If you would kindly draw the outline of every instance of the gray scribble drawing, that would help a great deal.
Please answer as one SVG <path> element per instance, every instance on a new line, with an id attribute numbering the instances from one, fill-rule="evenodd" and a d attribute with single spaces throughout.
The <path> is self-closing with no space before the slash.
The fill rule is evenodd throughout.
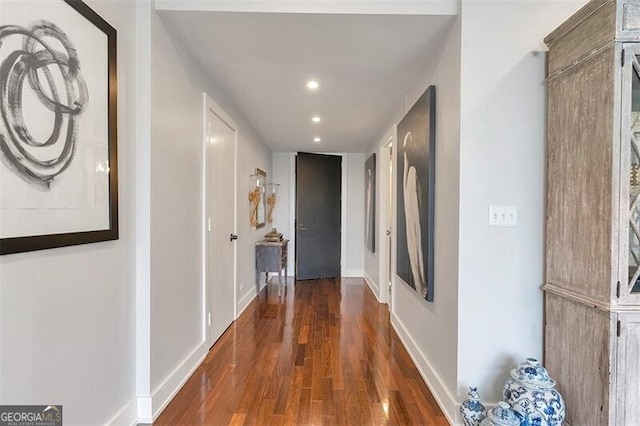
<path id="1" fill-rule="evenodd" d="M 11 37 L 22 37 L 21 48 L 10 52 L 0 65 L 0 157 L 6 166 L 30 184 L 45 190 L 49 190 L 53 181 L 70 166 L 75 154 L 78 123 L 78 119 L 89 99 L 87 87 L 80 70 L 80 63 L 76 50 L 64 32 L 51 22 L 42 20 L 36 22 L 29 28 L 10 25 L 0 27 L 0 47 Z M 39 141 L 34 138 L 25 125 L 22 101 L 25 79 L 44 107 L 54 113 L 53 131 L 45 141 Z M 57 67 L 61 75 L 63 87 L 58 87 L 52 72 L 51 67 Z M 62 46 L 64 51 L 55 50 L 50 43 L 55 40 Z M 55 155 L 47 154 L 53 146 L 60 148 Z"/>

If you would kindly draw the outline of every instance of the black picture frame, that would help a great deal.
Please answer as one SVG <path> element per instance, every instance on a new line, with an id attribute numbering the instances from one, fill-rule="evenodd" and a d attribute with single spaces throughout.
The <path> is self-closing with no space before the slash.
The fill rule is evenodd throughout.
<path id="1" fill-rule="evenodd" d="M 99 30 L 105 34 L 107 38 L 107 89 L 107 132 L 106 139 L 107 143 L 108 171 L 108 210 L 109 226 L 105 229 L 98 229 L 87 231 L 18 236 L 19 237 L 0 238 L 0 255 L 4 255 L 70 246 L 114 240 L 119 239 L 118 206 L 118 181 L 117 126 L 117 31 L 113 27 L 86 4 L 79 0 L 58 0 L 62 3 L 67 4 Z M 47 16 L 40 16 L 35 19 L 47 19 Z"/>
<path id="2" fill-rule="evenodd" d="M 366 246 L 371 253 L 375 253 L 376 247 L 376 155 L 374 152 L 365 162 L 365 242 Z"/>
<path id="3" fill-rule="evenodd" d="M 436 137 L 436 87 L 432 85 L 428 87 L 400 122 L 397 127 L 397 179 L 396 274 L 413 290 L 422 298 L 430 302 L 434 301 L 434 245 L 435 199 Z"/>

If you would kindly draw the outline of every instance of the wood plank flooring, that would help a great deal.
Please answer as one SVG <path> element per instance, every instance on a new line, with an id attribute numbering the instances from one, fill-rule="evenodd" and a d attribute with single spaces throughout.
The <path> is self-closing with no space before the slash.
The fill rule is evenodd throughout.
<path id="1" fill-rule="evenodd" d="M 276 284 L 270 284 L 216 343 L 206 358 L 154 424 L 159 425 L 341 425 L 448 425 L 447 421 L 391 326 L 387 306 L 378 304 L 363 279 L 342 279 L 289 282 L 286 295 L 278 296 Z"/>

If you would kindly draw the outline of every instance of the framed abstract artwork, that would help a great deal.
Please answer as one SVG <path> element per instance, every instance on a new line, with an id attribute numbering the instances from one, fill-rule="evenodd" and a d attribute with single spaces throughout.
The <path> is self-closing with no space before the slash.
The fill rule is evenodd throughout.
<path id="1" fill-rule="evenodd" d="M 77 0 L 53 0 L 45 2 L 29 2 L 9 0 L 0 5 L 0 252 L 1 255 L 118 239 L 117 114 L 117 99 L 116 30 L 84 3 Z"/>
<path id="2" fill-rule="evenodd" d="M 365 161 L 365 240 L 366 246 L 370 252 L 375 253 L 375 245 L 376 241 L 375 236 L 376 210 L 376 154 L 374 153 Z"/>
<path id="3" fill-rule="evenodd" d="M 434 295 L 434 226 L 435 212 L 434 208 L 435 198 L 435 127 L 436 113 L 435 109 L 436 95 L 435 86 L 430 85 L 397 126 L 398 147 L 397 152 L 397 224 L 396 231 L 397 253 L 396 274 L 421 297 L 429 301 L 433 301 Z"/>

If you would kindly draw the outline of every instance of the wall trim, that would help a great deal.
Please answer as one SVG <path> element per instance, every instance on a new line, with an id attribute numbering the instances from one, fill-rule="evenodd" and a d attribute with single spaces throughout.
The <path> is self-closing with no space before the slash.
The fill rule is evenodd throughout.
<path id="1" fill-rule="evenodd" d="M 459 403 L 456 399 L 450 392 L 438 374 L 432 367 L 428 360 L 424 355 L 408 332 L 400 319 L 393 313 L 391 315 L 391 323 L 393 327 L 417 368 L 422 378 L 431 392 L 450 424 L 455 425 L 461 425 L 462 423 L 458 411 Z"/>
<path id="2" fill-rule="evenodd" d="M 341 249 L 340 258 L 341 276 L 348 277 L 353 277 L 352 271 L 347 270 L 347 233 L 349 217 L 347 213 L 347 208 L 349 200 L 348 183 L 349 166 L 348 155 L 345 153 L 331 154 L 328 153 L 324 155 L 335 155 L 341 157 L 341 236 Z M 294 213 L 294 218 L 298 218 Z"/>
<path id="3" fill-rule="evenodd" d="M 378 154 L 378 160 L 376 166 L 377 170 L 376 195 L 376 213 L 378 217 L 376 229 L 377 241 L 377 249 L 374 255 L 377 263 L 379 287 L 385 286 L 393 280 L 394 271 L 392 265 L 388 264 L 392 256 L 395 245 L 395 230 L 394 214 L 395 208 L 393 194 L 391 187 L 393 183 L 393 176 L 389 176 L 389 162 L 393 161 L 393 158 L 389 151 L 389 145 L 395 142 L 395 126 L 392 124 L 379 141 L 378 145 L 374 147 L 373 152 Z M 381 291 L 379 301 L 387 304 L 391 303 L 389 291 Z M 390 203 L 394 206 L 391 212 L 387 210 Z M 387 236 L 387 230 L 391 230 L 391 235 Z M 391 245 L 388 244 L 389 237 Z"/>
<path id="4" fill-rule="evenodd" d="M 549 281 L 542 286 L 542 290 L 560 297 L 571 300 L 582 305 L 596 308 L 608 313 L 612 310 L 611 304 L 603 302 L 595 298 L 581 294 L 572 290 L 571 291 L 572 286 L 564 283 Z"/>
<path id="5" fill-rule="evenodd" d="M 295 183 L 296 181 L 297 153 L 292 151 L 289 155 L 289 208 L 288 215 L 289 222 L 287 226 L 290 233 L 288 247 L 288 275 L 295 278 L 296 272 L 295 268 L 296 256 L 296 231 L 294 226 L 296 217 L 296 187 Z M 272 157 L 272 164 L 273 162 L 273 155 Z"/>
<path id="6" fill-rule="evenodd" d="M 156 10 L 203 11 L 229 12 L 298 13 L 347 14 L 375 14 L 436 15 L 453 16 L 460 13 L 459 2 L 450 0 L 431 1 L 397 0 L 393 1 L 389 0 L 368 2 L 364 1 L 275 1 L 271 0 L 251 1 L 216 0 L 212 1 L 192 0 L 156 0 Z"/>
<path id="7" fill-rule="evenodd" d="M 342 272 L 342 277 L 352 278 L 352 277 L 356 278 L 360 278 L 364 277 L 365 273 L 363 269 L 345 269 L 343 273 Z"/>
<path id="8" fill-rule="evenodd" d="M 257 296 L 257 292 L 255 286 L 252 286 L 249 292 L 242 297 L 238 303 L 237 315 L 235 319 L 237 320 Z M 261 289 L 265 286 L 261 284 Z"/>
<path id="9" fill-rule="evenodd" d="M 106 422 L 107 425 L 123 425 L 134 426 L 138 424 L 138 403 L 137 398 L 133 398 L 114 415 L 111 419 Z"/>
<path id="10" fill-rule="evenodd" d="M 375 297 L 377 302 L 380 303 L 379 290 L 379 288 L 376 282 L 365 272 L 364 275 L 364 279 L 373 293 Z"/>
<path id="11" fill-rule="evenodd" d="M 204 360 L 208 352 L 206 342 L 202 341 L 173 371 L 154 391 L 151 398 L 153 413 L 152 419 L 145 418 L 141 415 L 139 419 L 140 423 L 153 423 L 166 407 L 173 398 Z"/>
<path id="12" fill-rule="evenodd" d="M 135 35 L 136 54 L 138 61 L 135 67 L 136 111 L 136 141 L 133 145 L 136 165 L 134 169 L 135 205 L 134 248 L 131 253 L 134 259 L 135 289 L 135 307 L 134 311 L 135 331 L 135 395 L 150 395 L 151 359 L 151 222 L 151 67 L 151 39 L 152 17 L 155 13 L 150 2 L 136 2 L 135 15 L 136 28 Z M 138 407 L 138 415 L 143 411 Z"/>
<path id="13" fill-rule="evenodd" d="M 144 424 L 149 424 L 153 423 L 152 400 L 151 396 L 138 396 L 137 399 L 138 422 Z"/>

